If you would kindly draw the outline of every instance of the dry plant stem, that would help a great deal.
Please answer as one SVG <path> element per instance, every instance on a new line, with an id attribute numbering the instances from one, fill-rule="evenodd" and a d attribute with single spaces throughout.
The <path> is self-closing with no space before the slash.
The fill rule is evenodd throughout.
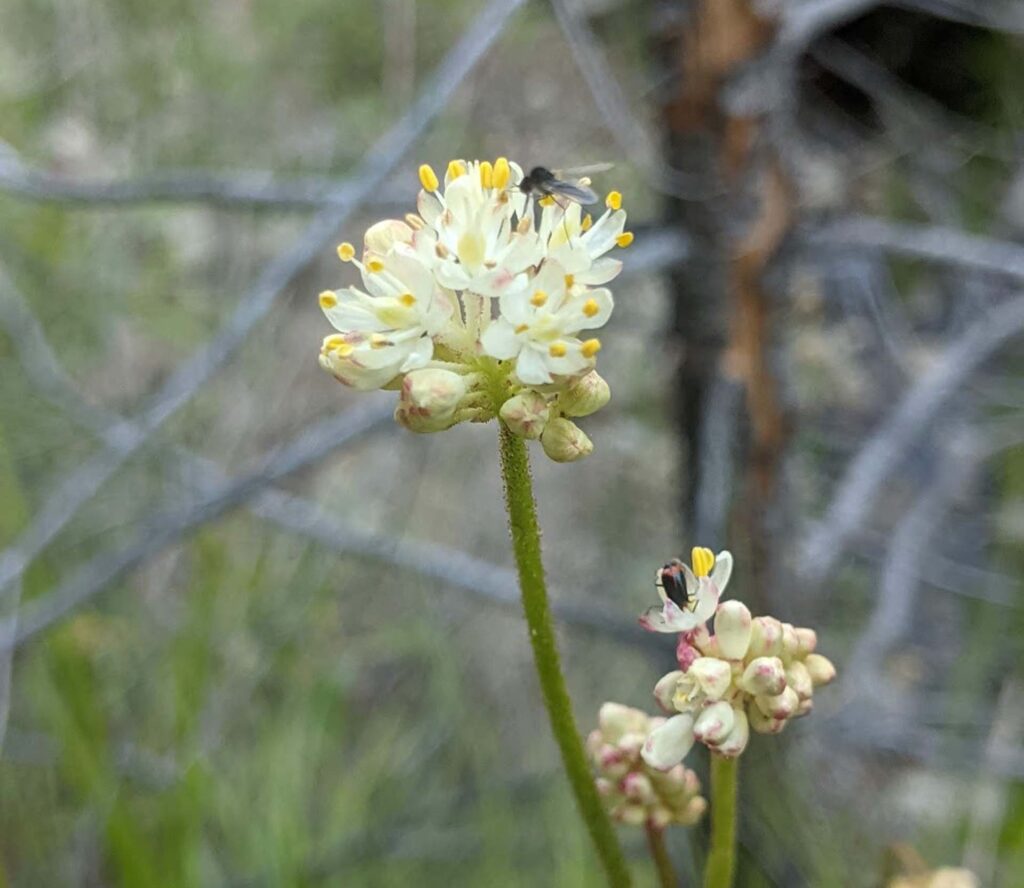
<path id="1" fill-rule="evenodd" d="M 660 888 L 678 888 L 679 884 L 671 859 L 668 853 L 664 839 L 664 829 L 659 829 L 648 822 L 645 826 L 649 849 L 656 868 Z"/>
<path id="2" fill-rule="evenodd" d="M 711 845 L 707 861 L 704 888 L 732 888 L 735 868 L 737 810 L 738 758 L 729 758 L 711 753 Z"/>
<path id="3" fill-rule="evenodd" d="M 630 878 L 625 859 L 611 822 L 601 803 L 581 742 L 561 668 L 549 606 L 541 556 L 540 538 L 527 451 L 525 441 L 511 433 L 502 423 L 500 427 L 500 451 L 506 503 L 525 616 L 528 625 L 535 665 L 549 719 L 578 808 L 604 867 L 610 886 L 630 886 Z"/>

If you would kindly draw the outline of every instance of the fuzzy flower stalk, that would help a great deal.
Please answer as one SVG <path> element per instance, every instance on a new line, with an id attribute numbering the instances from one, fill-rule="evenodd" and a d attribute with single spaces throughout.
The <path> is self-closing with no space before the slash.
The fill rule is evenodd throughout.
<path id="1" fill-rule="evenodd" d="M 338 257 L 358 272 L 358 283 L 320 293 L 319 304 L 335 331 L 322 340 L 319 364 L 345 385 L 358 390 L 388 389 L 398 392 L 395 420 L 414 433 L 437 433 L 464 422 L 498 421 L 500 452 L 510 532 L 537 675 L 553 733 L 580 812 L 611 885 L 629 886 L 629 873 L 611 821 L 594 784 L 562 673 L 549 607 L 526 442 L 537 439 L 545 455 L 556 462 L 572 462 L 591 454 L 594 444 L 574 421 L 598 411 L 610 398 L 609 386 L 594 369 L 602 341 L 594 334 L 608 322 L 615 303 L 607 285 L 623 267 L 613 252 L 632 243 L 619 192 L 609 192 L 596 219 L 575 201 L 534 196 L 524 184 L 523 169 L 502 156 L 494 161 L 451 160 L 442 181 L 430 166 L 420 166 L 416 211 L 369 227 L 360 250 L 347 241 L 338 246 Z"/>
<path id="2" fill-rule="evenodd" d="M 645 762 L 654 769 L 669 769 L 681 762 L 697 741 L 712 751 L 712 847 L 708 863 L 707 888 L 729 888 L 733 870 L 737 773 L 736 761 L 748 745 L 751 733 L 778 734 L 793 720 L 811 713 L 815 689 L 834 680 L 835 666 L 817 651 L 817 636 L 813 629 L 795 626 L 768 616 L 753 617 L 747 607 L 737 600 L 720 601 L 732 574 L 733 560 L 728 550 L 715 554 L 707 548 L 693 548 L 692 566 L 675 559 L 657 572 L 656 583 L 661 603 L 640 616 L 640 624 L 649 631 L 678 634 L 677 657 L 679 668 L 663 676 L 654 687 L 655 700 L 670 717 L 651 731 L 640 751 Z M 713 633 L 706 625 L 713 616 Z"/>

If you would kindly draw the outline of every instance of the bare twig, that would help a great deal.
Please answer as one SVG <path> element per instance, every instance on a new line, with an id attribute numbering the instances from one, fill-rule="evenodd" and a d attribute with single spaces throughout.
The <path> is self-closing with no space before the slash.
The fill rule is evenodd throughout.
<path id="1" fill-rule="evenodd" d="M 864 216 L 853 216 L 806 227 L 799 240 L 802 244 L 815 248 L 825 247 L 842 250 L 860 248 L 882 249 L 896 254 L 915 257 L 1014 278 L 1024 278 L 1024 246 L 1005 241 L 968 234 L 956 229 L 939 226 L 925 226 L 900 223 Z"/>
<path id="2" fill-rule="evenodd" d="M 16 579 L 82 507 L 172 414 L 176 413 L 243 343 L 298 272 L 327 248 L 343 221 L 376 190 L 500 34 L 507 20 L 525 0 L 491 0 L 449 53 L 408 113 L 369 150 L 350 180 L 333 192 L 331 205 L 321 211 L 291 248 L 273 259 L 239 303 L 237 309 L 213 340 L 180 365 L 153 399 L 137 416 L 120 448 L 99 453 L 59 481 L 30 526 L 11 547 L 0 554 L 0 591 Z"/>
<path id="3" fill-rule="evenodd" d="M 973 324 L 961 337 L 946 348 L 933 365 L 909 390 L 851 462 L 842 479 L 822 521 L 807 534 L 801 546 L 800 573 L 805 582 L 815 585 L 824 580 L 842 555 L 851 537 L 860 526 L 884 482 L 904 457 L 907 451 L 926 431 L 939 410 L 979 366 L 1010 340 L 1024 331 L 1024 298 L 1017 297 L 998 306 Z"/>

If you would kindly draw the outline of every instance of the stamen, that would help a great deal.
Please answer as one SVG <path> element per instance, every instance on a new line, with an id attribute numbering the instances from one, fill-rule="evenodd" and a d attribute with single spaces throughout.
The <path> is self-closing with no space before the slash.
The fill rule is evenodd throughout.
<path id="1" fill-rule="evenodd" d="M 526 332 L 530 327 L 526 324 L 521 324 L 514 328 L 514 333 L 519 334 Z"/>
<path id="2" fill-rule="evenodd" d="M 543 291 L 538 290 L 533 295 L 530 301 L 532 305 L 539 308 L 545 304 L 548 300 L 547 294 Z"/>
<path id="3" fill-rule="evenodd" d="M 445 259 L 449 256 L 449 251 L 447 247 L 439 242 L 435 244 L 435 252 L 439 258 Z"/>
<path id="4" fill-rule="evenodd" d="M 334 292 L 330 291 L 323 291 L 318 298 L 320 307 L 324 309 L 332 308 L 337 305 L 338 300 Z"/>
<path id="5" fill-rule="evenodd" d="M 616 237 L 616 243 L 620 248 L 625 248 L 631 245 L 634 240 L 634 233 L 626 231 Z"/>
<path id="6" fill-rule="evenodd" d="M 600 310 L 598 303 L 595 299 L 591 298 L 586 301 L 583 306 L 582 311 L 584 315 L 591 318 L 597 315 Z"/>
<path id="7" fill-rule="evenodd" d="M 350 262 L 355 256 L 355 248 L 350 242 L 343 242 L 337 246 L 337 253 L 342 262 Z"/>
<path id="8" fill-rule="evenodd" d="M 491 188 L 493 184 L 493 167 L 489 161 L 481 161 L 479 168 L 481 185 L 485 188 Z"/>
<path id="9" fill-rule="evenodd" d="M 439 186 L 439 181 L 436 174 L 430 165 L 424 164 L 419 167 L 419 177 L 421 184 L 426 191 L 431 192 L 436 192 Z"/>
<path id="10" fill-rule="evenodd" d="M 388 346 L 392 344 L 387 338 L 378 333 L 372 333 L 370 339 L 371 348 L 378 349 Z"/>
<path id="11" fill-rule="evenodd" d="M 376 257 L 369 259 L 366 265 L 370 272 L 377 273 L 383 271 L 385 266 L 383 261 Z"/>
<path id="12" fill-rule="evenodd" d="M 425 226 L 425 222 L 418 214 L 412 213 L 407 213 L 404 218 L 407 224 L 414 230 L 422 230 Z"/>
<path id="13" fill-rule="evenodd" d="M 567 289 L 572 287 L 575 283 L 575 279 L 573 274 L 566 274 L 564 277 L 564 284 Z"/>
<path id="14" fill-rule="evenodd" d="M 493 166 L 492 184 L 494 188 L 500 189 L 504 189 L 508 186 L 510 175 L 510 167 L 507 158 L 503 157 L 498 157 Z"/>
<path id="15" fill-rule="evenodd" d="M 614 210 L 618 210 L 621 208 L 622 200 L 622 196 L 620 192 L 612 190 L 607 196 L 605 203 L 608 208 Z"/>
<path id="16" fill-rule="evenodd" d="M 699 578 L 709 576 L 714 566 L 715 560 L 715 556 L 711 550 L 703 547 L 693 547 L 691 557 L 694 575 Z"/>
<path id="17" fill-rule="evenodd" d="M 581 224 L 581 230 L 584 232 L 588 231 L 591 227 L 593 223 L 593 219 L 590 213 L 586 213 L 584 217 Z"/>
<path id="18" fill-rule="evenodd" d="M 447 180 L 452 181 L 466 174 L 466 169 L 464 164 L 459 160 L 451 160 L 447 169 Z"/>
<path id="19" fill-rule="evenodd" d="M 595 338 L 592 338 L 582 343 L 581 352 L 584 357 L 589 359 L 595 356 L 601 349 L 601 344 L 599 340 Z"/>
<path id="20" fill-rule="evenodd" d="M 412 294 L 407 292 L 399 297 L 399 302 L 407 307 L 412 307 L 416 303 L 416 299 Z"/>
<path id="21" fill-rule="evenodd" d="M 533 222 L 532 218 L 524 215 L 519 221 L 517 225 L 517 232 L 520 234 L 526 234 L 531 230 Z"/>
<path id="22" fill-rule="evenodd" d="M 547 207 L 554 206 L 556 202 L 553 196 L 547 195 L 542 198 L 538 200 L 538 204 L 543 207 Z"/>
<path id="23" fill-rule="evenodd" d="M 549 347 L 549 353 L 551 357 L 559 358 L 565 356 L 567 352 L 567 348 L 565 344 L 561 342 L 554 342 Z"/>
<path id="24" fill-rule="evenodd" d="M 346 344 L 345 337 L 341 334 L 334 334 L 325 338 L 323 345 L 326 350 L 335 350 L 340 348 Z"/>

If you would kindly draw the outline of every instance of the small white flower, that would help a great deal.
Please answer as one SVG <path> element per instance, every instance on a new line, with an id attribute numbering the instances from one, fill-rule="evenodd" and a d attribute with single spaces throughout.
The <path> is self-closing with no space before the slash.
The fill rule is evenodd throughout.
<path id="1" fill-rule="evenodd" d="M 733 561 L 730 551 L 722 551 L 716 556 L 707 549 L 696 547 L 692 551 L 693 569 L 677 560 L 658 571 L 655 584 L 663 605 L 650 608 L 639 619 L 640 625 L 650 631 L 669 633 L 691 632 L 704 624 L 712 617 L 731 576 Z"/>
<path id="2" fill-rule="evenodd" d="M 606 202 L 607 210 L 597 221 L 592 223 L 589 215 L 584 215 L 581 205 L 571 202 L 564 208 L 553 201 L 544 202 L 538 228 L 539 238 L 546 248 L 548 258 L 557 262 L 581 284 L 597 285 L 609 282 L 618 275 L 622 267 L 622 262 L 604 255 L 617 246 L 625 247 L 632 243 L 633 235 L 624 231 L 626 213 L 621 208 L 621 194 L 611 191 Z"/>
<path id="3" fill-rule="evenodd" d="M 645 762 L 654 769 L 667 770 L 683 760 L 695 742 L 694 729 L 694 716 L 688 713 L 682 713 L 668 719 L 662 724 L 652 730 L 643 746 L 641 754 Z"/>
<path id="4" fill-rule="evenodd" d="M 551 383 L 554 377 L 573 377 L 589 370 L 600 347 L 598 339 L 580 340 L 577 336 L 581 331 L 598 328 L 606 323 L 613 309 L 612 294 L 606 289 L 589 290 L 579 287 L 558 263 L 547 261 L 527 288 L 506 293 L 500 299 L 500 317 L 487 328 L 481 340 L 485 353 L 499 359 L 516 359 L 515 374 L 521 382 L 530 385 Z"/>

